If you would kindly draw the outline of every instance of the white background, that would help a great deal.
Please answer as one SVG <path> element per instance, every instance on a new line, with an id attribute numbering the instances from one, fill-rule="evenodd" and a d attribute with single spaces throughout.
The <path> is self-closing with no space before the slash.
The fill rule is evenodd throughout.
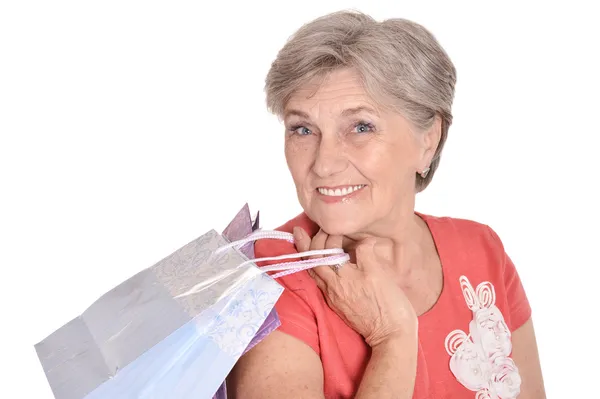
<path id="1" fill-rule="evenodd" d="M 0 221 L 1 283 L 0 398 L 53 398 L 32 345 L 78 314 L 107 290 L 211 228 L 222 229 L 245 202 L 262 211 L 263 227 L 274 228 L 300 212 L 282 154 L 283 128 L 264 108 L 263 84 L 269 65 L 289 35 L 302 24 L 327 12 L 354 7 L 379 18 L 405 17 L 429 27 L 449 53 L 459 71 L 453 123 L 440 168 L 431 186 L 418 197 L 418 211 L 473 219 L 489 224 L 499 233 L 518 268 L 533 308 L 547 390 L 550 398 L 600 397 L 597 389 L 598 327 L 598 218 L 599 70 L 600 33 L 594 9 L 572 0 L 559 5 L 498 2 L 364 1 L 233 2 L 149 1 L 10 1 L 0 5 Z"/>

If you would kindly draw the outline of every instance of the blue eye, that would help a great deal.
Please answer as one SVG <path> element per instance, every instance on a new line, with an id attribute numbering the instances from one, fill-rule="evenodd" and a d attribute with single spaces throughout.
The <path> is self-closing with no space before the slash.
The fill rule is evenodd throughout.
<path id="1" fill-rule="evenodd" d="M 368 123 L 360 122 L 355 125 L 353 131 L 360 134 L 372 132 L 374 130 L 374 126 L 372 124 Z"/>
<path id="2" fill-rule="evenodd" d="M 297 134 L 301 136 L 304 136 L 312 134 L 312 131 L 306 127 L 304 126 L 294 126 L 290 128 L 290 130 L 291 132 Z"/>

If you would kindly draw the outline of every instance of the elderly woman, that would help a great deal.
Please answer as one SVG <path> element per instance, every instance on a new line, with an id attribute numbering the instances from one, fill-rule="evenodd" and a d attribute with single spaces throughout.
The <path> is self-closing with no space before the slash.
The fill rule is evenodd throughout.
<path id="1" fill-rule="evenodd" d="M 343 247 L 351 256 L 351 262 L 333 268 L 325 266 L 281 278 L 285 291 L 276 306 L 282 324 L 280 328 L 242 358 L 227 381 L 234 396 L 245 399 L 262 398 L 545 398 L 530 308 L 521 281 L 497 234 L 487 226 L 471 221 L 415 213 L 415 195 L 426 188 L 435 174 L 451 122 L 456 73 L 450 58 L 426 29 L 408 20 L 394 19 L 378 22 L 362 13 L 342 12 L 322 17 L 302 27 L 280 51 L 266 78 L 267 106 L 285 122 L 285 155 L 304 212 L 279 229 L 295 233 L 295 245 L 272 240 L 256 243 L 257 258 L 315 249 Z"/>

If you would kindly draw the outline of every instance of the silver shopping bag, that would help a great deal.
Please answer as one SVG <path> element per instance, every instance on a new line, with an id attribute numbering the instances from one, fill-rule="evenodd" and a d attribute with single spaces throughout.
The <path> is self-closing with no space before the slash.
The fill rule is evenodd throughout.
<path id="1" fill-rule="evenodd" d="M 253 256 L 252 243 L 239 249 L 229 248 L 215 256 L 215 249 L 227 245 L 229 241 L 212 229 L 148 269 L 144 270 L 105 294 L 80 315 L 39 343 L 35 347 L 55 397 L 59 399 L 192 398 L 196 399 L 211 398 L 219 390 L 218 396 L 224 397 L 225 393 L 222 383 L 238 359 L 246 350 L 279 325 L 273 308 L 283 289 L 278 283 L 263 273 L 252 263 L 245 262 Z M 232 241 L 247 233 L 249 214 L 246 206 L 228 228 Z"/>

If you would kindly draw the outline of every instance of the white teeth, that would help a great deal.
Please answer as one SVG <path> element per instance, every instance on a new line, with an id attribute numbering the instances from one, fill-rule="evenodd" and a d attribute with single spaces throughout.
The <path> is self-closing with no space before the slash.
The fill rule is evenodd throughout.
<path id="1" fill-rule="evenodd" d="M 334 189 L 318 188 L 319 193 L 323 195 L 330 196 L 345 196 L 366 186 L 364 185 L 357 185 L 355 186 L 345 187 L 341 189 Z"/>

